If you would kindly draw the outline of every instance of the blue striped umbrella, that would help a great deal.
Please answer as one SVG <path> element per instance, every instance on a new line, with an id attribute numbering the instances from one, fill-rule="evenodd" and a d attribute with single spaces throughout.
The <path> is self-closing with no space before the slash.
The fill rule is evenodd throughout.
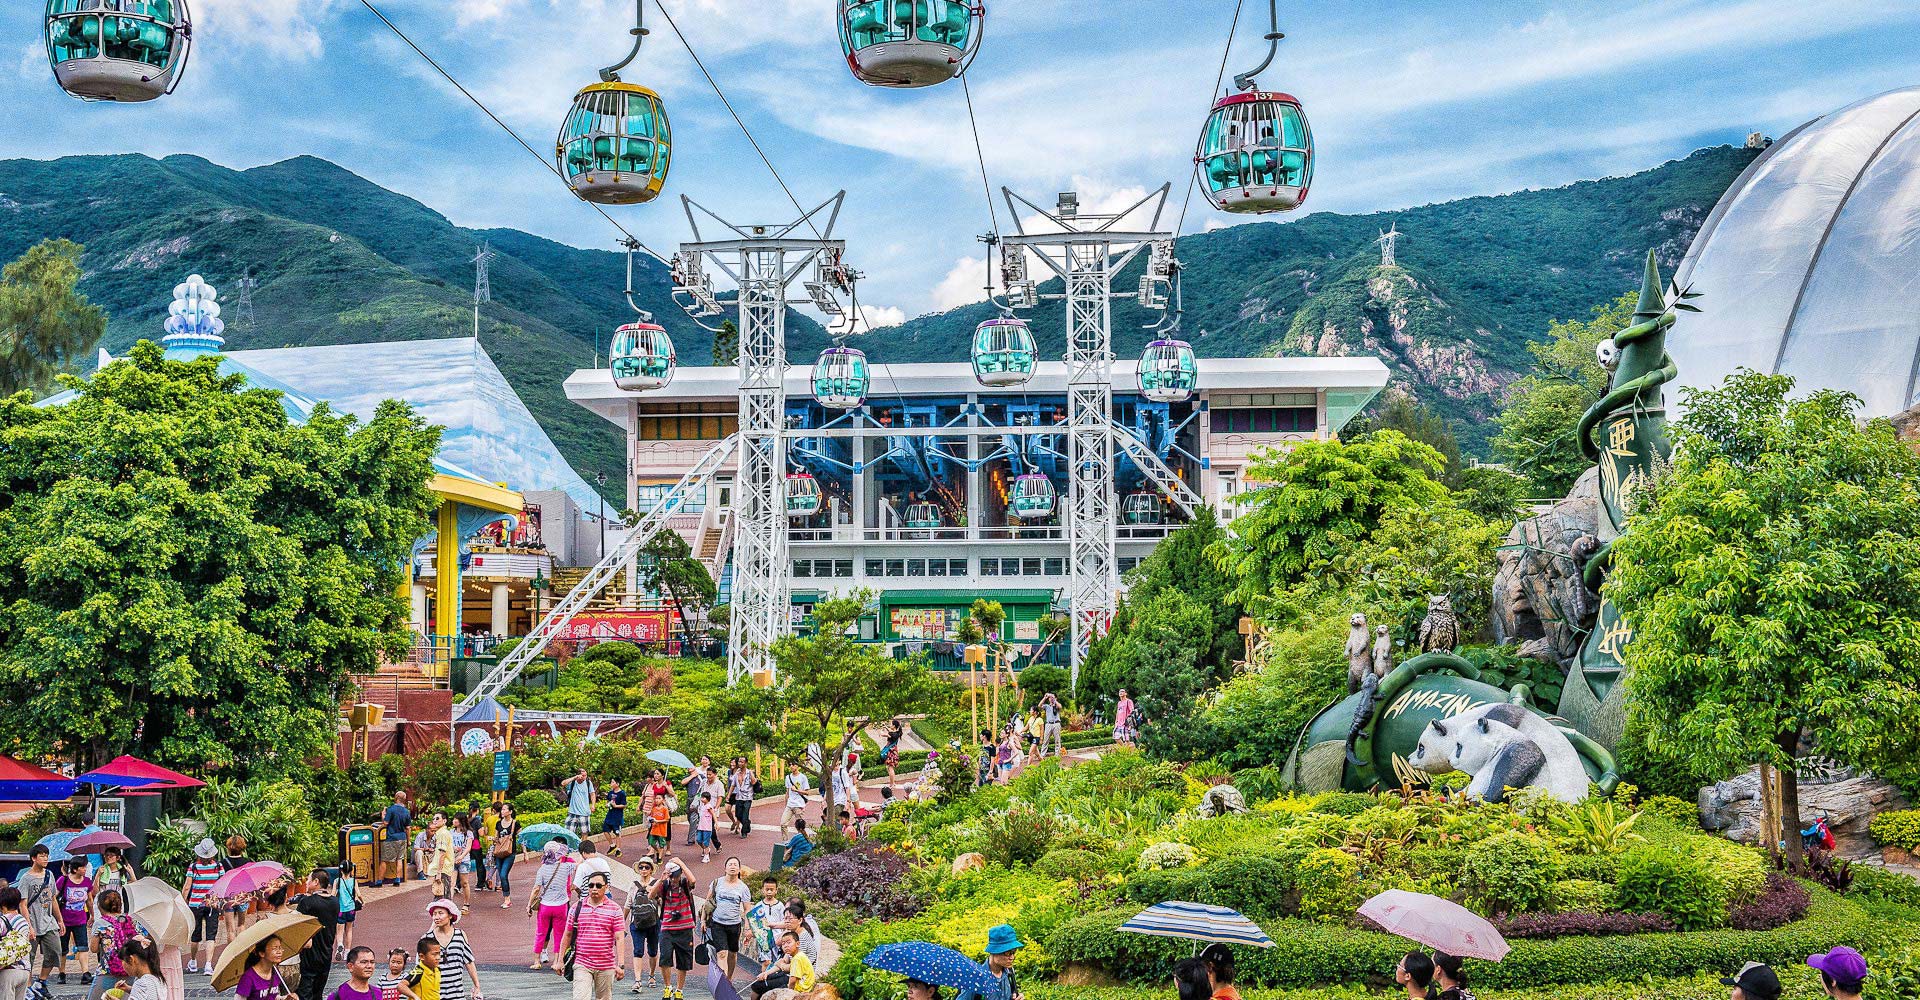
<path id="1" fill-rule="evenodd" d="M 1253 922 L 1233 909 L 1181 901 L 1166 901 L 1149 907 L 1120 926 L 1120 931 L 1156 936 L 1188 939 L 1198 941 L 1268 948 L 1274 945 L 1272 939 Z"/>

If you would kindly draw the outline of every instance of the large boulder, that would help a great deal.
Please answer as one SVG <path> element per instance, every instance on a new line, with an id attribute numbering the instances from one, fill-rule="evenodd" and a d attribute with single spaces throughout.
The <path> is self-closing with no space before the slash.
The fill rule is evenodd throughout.
<path id="1" fill-rule="evenodd" d="M 1836 853 L 1849 858 L 1877 858 L 1879 853 L 1866 829 L 1873 815 L 1881 811 L 1908 808 L 1907 800 L 1897 788 L 1880 778 L 1843 769 L 1824 768 L 1802 772 L 1798 786 L 1800 828 L 1806 828 L 1824 814 L 1837 842 Z M 1755 767 L 1740 775 L 1700 789 L 1698 801 L 1703 828 L 1741 842 L 1762 843 L 1759 770 Z"/>
<path id="2" fill-rule="evenodd" d="M 1598 609 L 1598 599 L 1583 583 L 1580 572 L 1597 545 L 1599 491 L 1596 467 L 1582 475 L 1568 496 L 1538 516 L 1517 522 L 1497 554 L 1498 568 L 1493 586 L 1492 621 L 1497 644 L 1520 644 L 1522 653 L 1570 667 Z"/>

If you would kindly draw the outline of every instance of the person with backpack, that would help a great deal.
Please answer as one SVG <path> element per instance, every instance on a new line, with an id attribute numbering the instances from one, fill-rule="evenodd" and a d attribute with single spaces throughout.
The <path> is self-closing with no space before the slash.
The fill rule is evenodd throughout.
<path id="1" fill-rule="evenodd" d="M 538 912 L 534 940 L 535 960 L 528 968 L 536 971 L 546 967 L 547 947 L 550 941 L 555 956 L 560 955 L 566 935 L 576 864 L 561 840 L 547 842 L 543 852 L 543 861 L 530 894 L 528 914 L 531 918 Z"/>
<path id="2" fill-rule="evenodd" d="M 655 863 L 651 856 L 643 856 L 634 863 L 637 878 L 629 897 L 627 917 L 632 946 L 633 983 L 629 992 L 639 994 L 643 988 L 641 977 L 644 959 L 645 987 L 650 988 L 659 984 L 660 925 L 661 915 L 659 903 L 651 894 L 655 879 Z"/>
<path id="3" fill-rule="evenodd" d="M 0 933 L 0 1000 L 24 1000 L 32 980 L 31 962 L 37 939 L 25 911 L 24 899 L 18 889 L 10 885 L 0 885 L 0 921 L 4 926 L 4 931 Z"/>
<path id="4" fill-rule="evenodd" d="M 99 1000 L 126 972 L 120 954 L 121 947 L 138 934 L 139 929 L 132 917 L 125 912 L 124 898 L 118 888 L 101 891 L 97 898 L 99 917 L 92 934 L 92 943 L 98 956 L 102 974 L 96 975 L 89 994 L 89 1000 Z"/>
<path id="5" fill-rule="evenodd" d="M 49 867 L 50 849 L 45 844 L 34 844 L 29 853 L 30 865 L 16 876 L 13 887 L 20 891 L 40 956 L 38 984 L 42 993 L 46 991 L 47 981 L 57 967 L 64 964 L 64 951 L 61 945 L 62 920 L 57 898 L 56 877 Z"/>
<path id="6" fill-rule="evenodd" d="M 668 859 L 663 876 L 648 892 L 659 903 L 662 939 L 660 945 L 663 976 L 662 1000 L 685 1000 L 683 991 L 687 974 L 693 966 L 695 925 L 694 880 L 678 859 Z"/>

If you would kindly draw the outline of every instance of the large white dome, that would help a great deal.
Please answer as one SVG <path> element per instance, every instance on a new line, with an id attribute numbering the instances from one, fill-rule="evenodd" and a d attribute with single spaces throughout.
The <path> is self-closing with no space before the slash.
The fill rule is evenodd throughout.
<path id="1" fill-rule="evenodd" d="M 1794 376 L 1797 394 L 1819 388 L 1845 389 L 1862 397 L 1868 416 L 1892 415 L 1920 402 L 1920 86 L 1871 97 L 1802 125 L 1769 147 L 1732 185 L 1703 225 L 1675 279 L 1701 294 L 1698 314 L 1682 313 L 1668 340 L 1682 386 L 1716 386 L 1738 367 Z M 1678 392 L 1669 387 L 1669 405 L 1680 403 Z"/>

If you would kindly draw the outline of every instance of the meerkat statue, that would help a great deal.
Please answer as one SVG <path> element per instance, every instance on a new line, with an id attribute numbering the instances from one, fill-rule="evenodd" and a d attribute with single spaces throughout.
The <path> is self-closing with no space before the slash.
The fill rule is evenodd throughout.
<path id="1" fill-rule="evenodd" d="M 1355 613 L 1350 620 L 1350 634 L 1345 646 L 1345 652 L 1349 660 L 1348 683 L 1348 693 L 1353 694 L 1360 690 L 1363 678 L 1372 670 L 1370 637 L 1367 621 L 1364 614 Z"/>
<path id="2" fill-rule="evenodd" d="M 1384 679 L 1393 668 L 1392 641 L 1388 626 L 1382 625 L 1376 628 L 1372 651 L 1372 672 L 1378 679 Z"/>

